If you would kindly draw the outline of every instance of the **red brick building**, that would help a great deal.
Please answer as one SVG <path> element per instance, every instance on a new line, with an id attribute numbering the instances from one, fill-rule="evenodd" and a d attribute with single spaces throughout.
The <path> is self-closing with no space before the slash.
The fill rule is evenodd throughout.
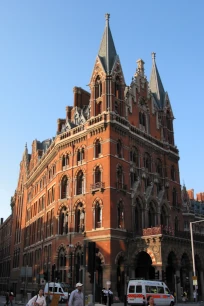
<path id="1" fill-rule="evenodd" d="M 74 285 L 78 280 L 82 281 L 83 249 L 83 241 L 95 241 L 99 250 L 97 258 L 96 291 L 97 298 L 101 289 L 110 279 L 112 288 L 122 299 L 126 279 L 133 277 L 155 278 L 155 272 L 159 270 L 159 278 L 165 279 L 172 291 L 174 287 L 174 273 L 181 278 L 181 285 L 184 289 L 188 287 L 192 294 L 192 286 L 188 281 L 192 275 L 192 265 L 189 235 L 184 232 L 183 207 L 179 174 L 179 152 L 174 142 L 173 113 L 168 94 L 164 89 L 157 67 L 154 53 L 152 53 L 152 71 L 149 83 L 144 74 L 144 61 L 139 58 L 131 85 L 126 85 L 119 57 L 116 51 L 109 25 L 109 15 L 106 13 L 106 25 L 90 82 L 90 93 L 78 87 L 74 88 L 74 104 L 66 108 L 66 118 L 57 120 L 57 136 L 42 142 L 33 141 L 31 155 L 26 147 L 21 161 L 19 179 L 15 195 L 12 200 L 13 211 L 11 261 L 11 270 L 10 283 L 18 292 L 34 288 L 43 283 L 41 279 L 46 273 L 51 280 L 52 267 L 55 263 L 59 280 Z M 203 238 L 201 234 L 195 242 L 197 267 L 202 267 L 199 271 L 199 282 L 203 285 L 203 273 L 204 261 L 202 249 L 203 245 Z M 19 274 L 22 266 L 32 267 L 33 275 L 27 279 Z M 87 291 L 90 287 L 87 272 Z"/>

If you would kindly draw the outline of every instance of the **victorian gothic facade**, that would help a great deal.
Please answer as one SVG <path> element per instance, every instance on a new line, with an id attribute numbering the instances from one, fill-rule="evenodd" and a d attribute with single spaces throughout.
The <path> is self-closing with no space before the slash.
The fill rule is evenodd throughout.
<path id="1" fill-rule="evenodd" d="M 66 107 L 66 118 L 57 120 L 57 137 L 41 142 L 34 140 L 31 155 L 26 147 L 21 161 L 18 185 L 12 201 L 11 269 L 10 276 L 10 283 L 17 292 L 25 290 L 25 278 L 20 275 L 20 267 L 32 266 L 33 276 L 28 278 L 27 290 L 42 282 L 41 277 L 46 273 L 51 280 L 52 265 L 55 264 L 59 280 L 72 285 L 78 281 L 82 281 L 83 249 L 83 241 L 95 241 L 99 249 L 96 265 L 96 293 L 100 291 L 110 279 L 112 289 L 122 298 L 124 293 L 126 280 L 131 277 L 155 278 L 155 272 L 159 271 L 159 278 L 164 279 L 173 291 L 174 285 L 174 273 L 182 279 L 179 287 L 188 288 L 192 294 L 191 278 L 192 274 L 192 264 L 189 232 L 184 230 L 183 202 L 186 198 L 181 196 L 179 173 L 179 152 L 174 142 L 173 113 L 168 93 L 164 89 L 157 67 L 154 53 L 152 53 L 152 71 L 149 83 L 144 73 L 144 63 L 142 59 L 138 59 L 136 71 L 130 85 L 126 85 L 119 57 L 116 51 L 109 25 L 109 17 L 107 13 L 105 29 L 90 81 L 90 93 L 78 87 L 74 88 L 74 105 Z M 202 250 L 204 240 L 202 234 L 195 234 L 196 268 L 199 272 L 199 284 L 203 284 L 203 273 L 204 261 Z M 199 294 L 204 295 L 199 286 Z"/>

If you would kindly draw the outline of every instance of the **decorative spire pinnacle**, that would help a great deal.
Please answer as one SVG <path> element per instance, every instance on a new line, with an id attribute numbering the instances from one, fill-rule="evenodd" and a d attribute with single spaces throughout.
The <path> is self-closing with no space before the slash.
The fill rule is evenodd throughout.
<path id="1" fill-rule="evenodd" d="M 104 69 L 106 73 L 110 74 L 114 64 L 117 55 L 114 43 L 109 25 L 110 14 L 106 12 L 105 17 L 106 21 L 105 28 L 98 55 L 100 58 L 103 65 Z"/>
<path id="2" fill-rule="evenodd" d="M 150 54 L 152 55 L 152 59 L 153 63 L 152 64 L 152 68 L 150 80 L 149 86 L 151 91 L 162 109 L 164 103 L 165 93 L 163 85 L 158 71 L 155 59 L 156 55 L 155 51 Z"/>

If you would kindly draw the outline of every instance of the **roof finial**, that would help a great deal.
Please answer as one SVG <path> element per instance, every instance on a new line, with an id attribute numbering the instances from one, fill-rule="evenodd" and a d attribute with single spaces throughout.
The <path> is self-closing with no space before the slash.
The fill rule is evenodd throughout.
<path id="1" fill-rule="evenodd" d="M 27 141 L 25 144 L 25 149 L 27 149 Z"/>
<path id="2" fill-rule="evenodd" d="M 106 20 L 106 24 L 108 24 L 109 23 L 110 15 L 111 14 L 107 13 L 105 15 Z"/>
<path id="3" fill-rule="evenodd" d="M 155 61 L 156 55 L 156 53 L 154 52 L 151 53 L 152 56 L 152 60 Z"/>

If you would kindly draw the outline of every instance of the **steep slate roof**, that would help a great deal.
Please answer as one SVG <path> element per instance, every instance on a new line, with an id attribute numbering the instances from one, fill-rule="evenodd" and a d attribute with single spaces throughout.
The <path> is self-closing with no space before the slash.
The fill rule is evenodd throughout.
<path id="1" fill-rule="evenodd" d="M 98 54 L 99 57 L 103 65 L 104 69 L 106 73 L 110 74 L 114 64 L 117 55 L 114 43 L 109 25 L 109 22 L 110 14 L 106 14 L 105 16 L 106 20 L 106 24 L 100 47 Z"/>
<path id="2" fill-rule="evenodd" d="M 152 68 L 150 80 L 149 86 L 152 93 L 158 104 L 161 108 L 163 108 L 165 95 L 165 91 L 159 74 L 155 60 L 155 53 L 152 53 Z"/>

